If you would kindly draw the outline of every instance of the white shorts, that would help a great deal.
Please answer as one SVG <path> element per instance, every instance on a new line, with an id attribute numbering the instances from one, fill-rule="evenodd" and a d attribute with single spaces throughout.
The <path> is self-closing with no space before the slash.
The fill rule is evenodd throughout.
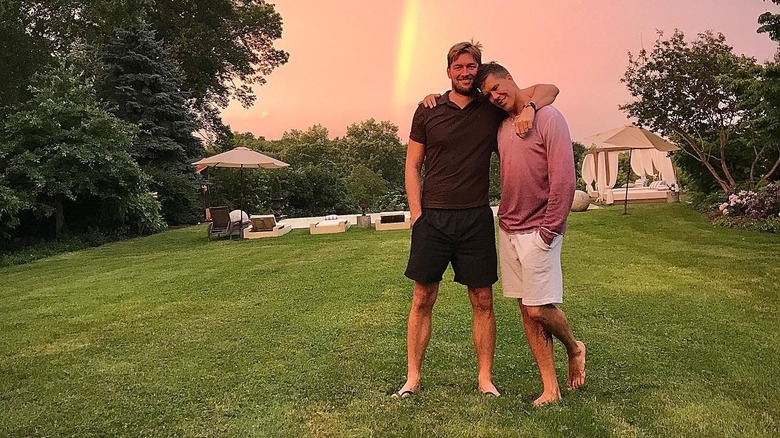
<path id="1" fill-rule="evenodd" d="M 533 306 L 562 303 L 563 299 L 563 290 L 562 273 L 560 256 L 563 236 L 556 236 L 551 245 L 547 245 L 536 231 L 531 233 L 521 234 L 510 234 L 499 228 L 499 257 L 503 295 L 509 298 L 521 298 L 524 305 Z"/>

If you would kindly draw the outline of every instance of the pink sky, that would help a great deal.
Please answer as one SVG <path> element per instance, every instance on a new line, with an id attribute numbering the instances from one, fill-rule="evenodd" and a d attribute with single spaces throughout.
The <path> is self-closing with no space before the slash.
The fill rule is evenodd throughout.
<path id="1" fill-rule="evenodd" d="M 273 71 L 264 86 L 256 87 L 258 101 L 248 110 L 234 102 L 222 115 L 235 132 L 250 132 L 273 141 L 291 129 L 304 130 L 317 123 L 327 127 L 332 137 L 343 136 L 348 125 L 371 118 L 397 123 L 402 142 L 408 141 L 409 125 L 417 103 L 427 93 L 446 91 L 451 86 L 446 75 L 446 52 L 452 44 L 473 38 L 484 43 L 483 61 L 495 60 L 506 66 L 520 84 L 554 83 L 562 90 L 555 104 L 566 117 L 575 141 L 629 122 L 617 106 L 631 99 L 620 80 L 628 64 L 627 51 L 635 53 L 643 47 L 651 50 L 659 28 L 668 34 L 679 27 L 690 41 L 697 33 L 710 29 L 724 34 L 736 53 L 752 56 L 762 62 L 772 58 L 778 46 L 765 35 L 756 33 L 758 15 L 765 11 L 780 12 L 775 4 L 758 0 L 563 0 L 532 1 L 484 0 L 477 2 L 458 0 L 272 0 L 284 21 L 283 38 L 274 45 L 291 53 L 289 62 Z"/>

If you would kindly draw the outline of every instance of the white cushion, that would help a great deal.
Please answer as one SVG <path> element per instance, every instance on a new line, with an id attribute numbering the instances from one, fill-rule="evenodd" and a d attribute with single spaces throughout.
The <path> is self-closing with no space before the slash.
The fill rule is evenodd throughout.
<path id="1" fill-rule="evenodd" d="M 232 222 L 236 222 L 240 220 L 244 223 L 248 223 L 250 221 L 249 217 L 247 213 L 240 210 L 234 210 L 230 212 L 230 219 Z"/>
<path id="2" fill-rule="evenodd" d="M 342 222 L 337 219 L 331 219 L 327 220 L 319 221 L 316 225 L 317 227 L 332 226 L 338 226 Z"/>

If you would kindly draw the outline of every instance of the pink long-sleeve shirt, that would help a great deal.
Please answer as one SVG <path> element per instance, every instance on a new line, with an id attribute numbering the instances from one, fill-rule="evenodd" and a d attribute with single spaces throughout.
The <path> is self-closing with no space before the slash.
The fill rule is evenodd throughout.
<path id="1" fill-rule="evenodd" d="M 551 105 L 538 109 L 531 131 L 523 139 L 516 135 L 512 118 L 507 118 L 499 128 L 498 139 L 502 195 L 498 212 L 500 227 L 509 234 L 529 233 L 538 230 L 544 241 L 550 244 L 555 236 L 564 234 L 576 184 L 572 143 L 567 123 L 561 113 Z"/>

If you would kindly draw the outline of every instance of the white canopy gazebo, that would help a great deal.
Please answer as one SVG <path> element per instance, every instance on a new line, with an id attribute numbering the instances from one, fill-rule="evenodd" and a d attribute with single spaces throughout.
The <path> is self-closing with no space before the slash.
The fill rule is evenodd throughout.
<path id="1" fill-rule="evenodd" d="M 610 205 L 616 201 L 666 199 L 666 191 L 677 188 L 677 181 L 672 162 L 667 153 L 680 148 L 651 132 L 633 125 L 627 125 L 585 138 L 585 144 L 588 149 L 582 165 L 582 176 L 590 196 Z M 631 170 L 645 180 L 652 175 L 655 184 L 650 188 L 641 183 L 632 187 L 629 181 L 624 194 L 613 190 L 618 174 L 618 153 L 629 152 Z"/>

